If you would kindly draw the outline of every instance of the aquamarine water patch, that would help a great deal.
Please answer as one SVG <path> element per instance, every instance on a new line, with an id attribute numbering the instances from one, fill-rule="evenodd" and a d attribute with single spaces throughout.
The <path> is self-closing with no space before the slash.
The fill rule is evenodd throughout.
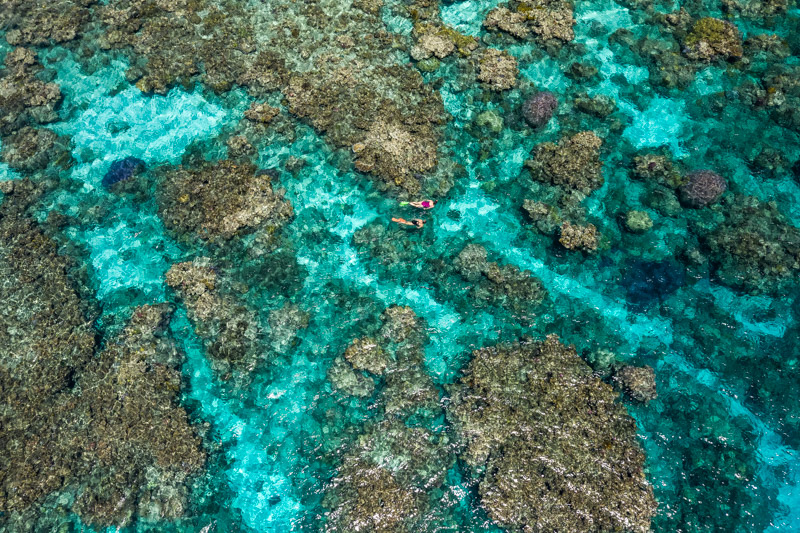
<path id="1" fill-rule="evenodd" d="M 440 11 L 442 21 L 447 25 L 466 35 L 477 36 L 481 30 L 483 21 L 487 13 L 496 7 L 502 0 L 466 0 L 468 1 L 447 5 L 443 5 Z"/>
<path id="2" fill-rule="evenodd" d="M 655 148 L 664 146 L 670 149 L 677 158 L 686 155 L 687 151 L 682 142 L 682 133 L 684 129 L 684 123 L 687 119 L 684 108 L 685 104 L 681 101 L 657 97 L 651 100 L 647 108 L 635 114 L 631 125 L 627 127 L 623 133 L 623 137 L 631 143 L 636 149 L 649 148 Z"/>
<path id="3" fill-rule="evenodd" d="M 101 300 L 116 291 L 132 288 L 142 291 L 150 302 L 164 301 L 166 297 L 162 278 L 170 266 L 170 257 L 180 257 L 180 250 L 164 238 L 164 230 L 160 220 L 154 215 L 138 217 L 133 227 L 125 220 L 120 220 L 112 225 L 94 228 L 75 238 L 86 243 L 90 251 L 91 261 L 98 282 L 97 295 Z"/>
<path id="4" fill-rule="evenodd" d="M 405 9 L 398 0 L 390 0 L 381 7 L 381 18 L 389 31 L 397 34 L 406 36 L 410 35 L 413 29 L 413 23 L 407 18 L 400 15 L 394 14 L 395 10 Z"/>
<path id="5" fill-rule="evenodd" d="M 71 135 L 75 146 L 75 156 L 80 161 L 86 161 L 101 154 L 109 161 L 129 156 L 137 157 L 148 163 L 159 162 L 177 163 L 188 145 L 196 139 L 209 137 L 218 133 L 227 118 L 227 112 L 220 107 L 207 101 L 198 93 L 187 93 L 177 88 L 173 89 L 165 96 L 145 96 L 136 88 L 130 87 L 112 96 L 106 94 L 94 100 L 90 108 L 59 127 L 59 133 Z"/>
<path id="6" fill-rule="evenodd" d="M 233 504 L 241 513 L 244 521 L 254 531 L 290 531 L 299 509 L 299 503 L 293 494 L 290 480 L 282 472 L 276 459 L 268 454 L 266 448 L 271 439 L 268 435 L 269 427 L 255 422 L 264 416 L 263 412 L 240 412 L 241 406 L 222 398 L 214 380 L 213 373 L 203 351 L 201 342 L 194 334 L 183 309 L 179 309 L 172 321 L 171 326 L 176 338 L 180 339 L 187 359 L 183 370 L 189 375 L 191 384 L 190 395 L 202 408 L 203 418 L 213 421 L 217 433 L 223 443 L 232 443 L 227 455 L 232 464 L 226 472 L 228 484 L 236 494 Z"/>
<path id="7" fill-rule="evenodd" d="M 199 91 L 188 93 L 179 88 L 174 88 L 165 96 L 144 94 L 125 80 L 124 75 L 127 65 L 121 61 L 115 61 L 91 75 L 85 74 L 77 63 L 68 57 L 51 63 L 58 73 L 56 82 L 63 87 L 64 107 L 69 113 L 62 122 L 52 125 L 57 133 L 71 137 L 74 156 L 79 163 L 88 163 L 98 159 L 108 163 L 129 156 L 137 157 L 148 163 L 163 162 L 177 164 L 188 145 L 195 140 L 217 135 L 230 114 L 220 105 L 207 101 Z M 103 178 L 92 172 L 89 180 L 95 185 Z"/>
<path id="8" fill-rule="evenodd" d="M 19 174 L 13 169 L 3 162 L 0 162 L 0 181 L 18 179 L 20 178 Z M 2 150 L 2 140 L 0 140 L 0 150 Z"/>
<path id="9" fill-rule="evenodd" d="M 520 70 L 520 76 L 526 78 L 535 84 L 537 89 L 551 91 L 557 94 L 564 92 L 569 85 L 569 81 L 564 75 L 561 67 L 554 59 L 547 55 L 545 55 L 535 61 L 527 63 L 523 63 L 519 66 Z"/>

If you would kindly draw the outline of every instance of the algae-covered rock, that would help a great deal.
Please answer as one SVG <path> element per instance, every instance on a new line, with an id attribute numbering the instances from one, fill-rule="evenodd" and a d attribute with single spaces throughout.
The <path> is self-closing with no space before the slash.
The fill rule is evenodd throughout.
<path id="1" fill-rule="evenodd" d="M 686 36 L 683 42 L 683 53 L 692 60 L 735 59 L 741 58 L 743 54 L 742 37 L 737 27 L 729 22 L 709 17 L 705 17 L 695 22 L 690 31 Z"/>
<path id="2" fill-rule="evenodd" d="M 552 143 L 543 143 L 536 146 L 531 153 L 533 158 L 524 163 L 530 169 L 531 175 L 534 179 L 560 187 L 568 192 L 575 190 L 587 195 L 602 185 L 604 181 L 601 172 L 601 163 L 599 157 L 599 153 L 602 142 L 600 138 L 591 131 L 584 131 L 570 137 L 562 138 L 557 145 Z"/>
<path id="3" fill-rule="evenodd" d="M 800 230 L 791 224 L 778 210 L 774 204 L 762 202 L 752 197 L 736 197 L 725 210 L 725 219 L 718 229 L 703 239 L 711 252 L 711 260 L 716 276 L 727 285 L 750 292 L 776 294 L 796 284 L 800 270 Z"/>
<path id="4" fill-rule="evenodd" d="M 591 370 L 572 349 L 560 343 L 557 337 L 549 336 L 545 341 L 496 346 L 475 351 L 460 381 L 453 388 L 447 415 L 465 445 L 464 460 L 475 468 L 482 505 L 497 524 L 512 531 L 558 531 L 563 532 L 650 531 L 650 521 L 656 510 L 652 489 L 644 476 L 644 456 L 636 440 L 636 426 L 611 387 L 593 376 Z"/>
<path id="5" fill-rule="evenodd" d="M 644 233 L 653 228 L 653 222 L 649 214 L 646 211 L 632 210 L 625 214 L 624 224 L 627 230 L 633 233 Z"/>
<path id="6" fill-rule="evenodd" d="M 257 230 L 269 236 L 286 223 L 293 215 L 293 208 L 290 202 L 274 191 L 269 173 L 261 172 L 252 164 L 245 163 L 239 164 L 228 160 L 202 164 L 198 167 L 180 167 L 166 170 L 157 195 L 160 216 L 168 228 L 178 233 L 183 239 L 192 240 L 197 239 L 215 244 L 223 244 L 231 239 Z"/>

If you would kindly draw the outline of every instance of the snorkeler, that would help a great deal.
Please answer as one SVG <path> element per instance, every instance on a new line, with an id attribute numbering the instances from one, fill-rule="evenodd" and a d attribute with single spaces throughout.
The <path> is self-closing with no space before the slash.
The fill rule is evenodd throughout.
<path id="1" fill-rule="evenodd" d="M 436 202 L 432 200 L 421 200 L 423 201 L 407 202 L 400 202 L 400 206 L 410 205 L 414 207 L 427 210 L 433 208 L 436 204 Z"/>
<path id="2" fill-rule="evenodd" d="M 402 218 L 391 218 L 392 222 L 394 222 L 405 225 L 412 226 L 418 228 L 422 228 L 424 225 L 424 221 L 420 219 L 412 219 L 409 221 Z"/>

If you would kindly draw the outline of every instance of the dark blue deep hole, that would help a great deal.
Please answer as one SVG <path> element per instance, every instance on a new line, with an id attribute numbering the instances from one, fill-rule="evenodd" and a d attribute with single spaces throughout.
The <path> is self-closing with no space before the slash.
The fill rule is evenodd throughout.
<path id="1" fill-rule="evenodd" d="M 685 271 L 682 265 L 672 260 L 652 261 L 635 260 L 628 265 L 623 276 L 622 283 L 626 290 L 627 300 L 632 306 L 643 307 L 661 300 L 682 286 L 685 280 Z"/>

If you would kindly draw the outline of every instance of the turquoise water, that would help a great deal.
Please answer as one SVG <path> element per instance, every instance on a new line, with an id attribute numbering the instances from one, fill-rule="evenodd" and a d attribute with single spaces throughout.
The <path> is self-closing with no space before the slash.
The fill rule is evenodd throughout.
<path id="1" fill-rule="evenodd" d="M 482 23 L 499 2 L 385 3 L 373 9 L 365 2 L 130 1 L 44 3 L 22 0 L 2 7 L 1 56 L 21 45 L 33 50 L 43 69 L 24 79 L 58 84 L 62 97 L 48 121 L 5 95 L 3 114 L 21 118 L 2 129 L 0 179 L 38 183 L 43 191 L 21 209 L 73 261 L 67 272 L 96 338 L 91 357 L 102 361 L 142 304 L 172 303 L 170 326 L 158 333 L 181 353 L 174 401 L 198 436 L 205 464 L 181 478 L 181 513 L 146 512 L 144 493 L 158 487 L 156 451 L 138 456 L 143 474 L 132 482 L 132 512 L 105 520 L 77 503 L 92 475 L 60 472 L 57 486 L 22 504 L 13 503 L 19 481 L 1 472 L 0 531 L 537 531 L 549 529 L 501 523 L 483 500 L 482 470 L 466 463 L 461 432 L 449 409 L 475 349 L 555 333 L 592 367 L 594 378 L 615 385 L 614 373 L 625 365 L 653 367 L 658 396 L 644 404 L 618 390 L 616 397 L 636 423 L 636 441 L 645 454 L 643 471 L 658 504 L 650 525 L 653 531 L 800 531 L 800 382 L 800 288 L 800 120 L 792 110 L 800 101 L 800 13 L 792 6 L 770 18 L 757 14 L 766 4 L 755 2 L 724 12 L 719 4 L 586 1 L 574 6 L 574 39 L 560 46 L 487 30 Z M 362 446 L 401 491 L 421 491 L 426 504 L 410 524 L 359 525 L 338 520 L 341 476 Z M 526 163 L 541 143 L 557 143 L 588 129 L 600 136 L 603 184 L 587 194 L 532 179 Z M 659 16 L 684 7 L 693 18 L 718 17 L 735 24 L 745 40 L 744 59 L 689 60 L 681 47 L 688 29 L 667 31 Z M 637 174 L 635 156 L 665 156 L 681 174 L 711 168 L 727 181 L 727 192 L 708 206 L 692 210 L 673 187 Z M 41 165 L 22 165 L 6 151 L 26 125 L 53 130 L 71 157 L 68 164 L 49 151 Z M 346 357 L 348 345 L 363 337 L 380 339 L 396 364 L 406 351 L 420 354 L 420 362 L 386 373 L 361 371 Z M 524 282 L 492 282 L 463 275 L 457 257 L 470 244 L 483 246 L 489 262 L 529 271 Z M 484 48 L 504 49 L 518 62 L 514 88 L 492 92 L 476 78 Z M 437 66 L 414 56 L 423 24 L 445 25 L 463 34 Z M 447 119 L 433 129 L 437 164 L 404 173 L 405 156 L 424 158 L 404 134 L 427 139 L 423 126 L 438 105 Z M 168 282 L 173 265 L 197 260 L 216 281 L 206 286 L 211 303 L 195 300 L 187 286 Z M 260 196 L 253 182 L 239 190 L 231 169 L 214 176 L 210 165 L 228 158 L 242 168 L 269 169 L 270 193 Z M 568 249 L 558 242 L 561 221 L 596 226 L 601 236 L 594 251 Z M 532 129 L 521 116 L 523 101 L 545 89 L 559 100 L 552 120 Z M 419 340 L 386 333 L 388 308 L 407 305 L 418 318 Z M 20 324 L 4 321 L 2 379 L 16 368 Z M 414 471 L 404 454 L 411 430 L 424 431 L 429 462 Z M 140 159 L 145 169 L 109 188 L 102 183 L 114 163 L 127 158 Z M 88 394 L 77 362 L 68 385 L 32 409 Z M 4 393 L 0 427 L 26 427 L 17 393 Z M 112 25 L 109 9 L 128 10 L 127 43 L 107 47 Z M 347 88 L 332 96 L 321 89 L 298 105 L 296 76 L 307 84 Z M 523 199 L 546 203 L 558 213 L 537 223 L 523 208 Z M 280 218 L 257 210 L 280 195 L 292 205 L 292 217 Z M 743 260 L 718 235 L 744 227 L 730 242 L 758 241 Z M 92 471 L 113 467 L 115 459 L 97 459 L 84 447 L 73 454 Z M 372 149 L 392 163 L 387 176 L 360 166 Z M 251 104 L 267 102 L 276 114 L 266 125 L 246 118 Z M 241 64 L 266 51 L 280 57 L 251 76 Z M 630 211 L 645 211 L 653 225 L 641 233 L 624 221 Z M 613 98 L 612 112 L 593 112 L 577 99 Z M 774 54 L 757 50 L 753 35 L 777 33 Z M 17 189 L 0 204 L 7 221 L 19 215 Z M 213 237 L 218 221 L 243 211 L 234 231 Z M 429 212 L 399 202 L 432 197 L 438 202 Z M 83 14 L 49 26 L 41 21 L 72 9 Z M 390 222 L 392 217 L 425 219 L 420 230 Z M 217 357 L 220 346 L 243 346 L 241 357 Z M 574 76 L 575 61 L 597 68 L 593 77 Z M 3 241 L 3 276 L 10 270 L 13 245 Z M 530 296 L 529 275 L 542 284 L 542 302 Z M 164 89 L 147 90 L 141 80 L 166 78 Z M 376 142 L 375 123 L 398 128 Z M 349 389 L 334 377 L 338 368 L 358 384 Z M 419 194 L 401 184 L 425 174 Z M 238 151 L 229 139 L 243 135 L 252 147 Z M 473 52 L 458 53 L 466 35 L 475 37 Z M 757 199 L 758 207 L 739 215 L 748 195 Z M 199 172 L 183 183 L 178 168 Z M 238 319 L 247 323 L 247 331 L 227 329 Z M 41 446 L 41 437 L 31 432 L 26 445 Z M 64 39 L 58 24 L 78 30 Z M 24 282 L 8 273 L 6 286 Z M 152 18 L 169 28 L 162 36 Z"/>

